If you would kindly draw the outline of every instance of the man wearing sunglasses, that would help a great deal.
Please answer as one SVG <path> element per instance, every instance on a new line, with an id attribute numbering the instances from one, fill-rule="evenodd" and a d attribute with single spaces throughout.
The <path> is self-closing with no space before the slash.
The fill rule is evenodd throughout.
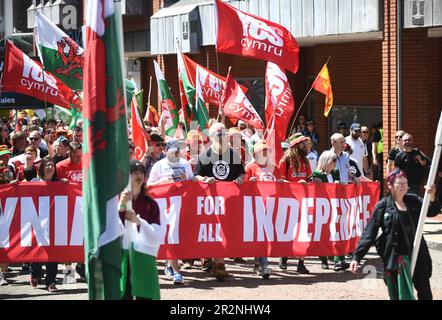
<path id="1" fill-rule="evenodd" d="M 165 145 L 163 138 L 159 134 L 153 133 L 150 136 L 150 141 L 148 146 L 148 150 L 144 156 L 141 162 L 142 162 L 146 169 L 146 181 L 148 180 L 151 171 L 154 164 L 165 157 L 164 149 Z"/>
<path id="2" fill-rule="evenodd" d="M 347 144 L 350 146 L 353 151 L 352 156 L 356 163 L 358 168 L 361 173 L 361 175 L 365 177 L 365 173 L 370 175 L 368 164 L 368 153 L 364 143 L 361 138 L 361 133 L 362 129 L 360 123 L 353 123 L 350 128 L 350 135 L 345 138 Z"/>
<path id="3" fill-rule="evenodd" d="M 424 177 L 428 172 L 428 170 L 431 164 L 431 161 L 423 152 L 416 148 L 414 148 L 413 142 L 413 138 L 411 134 L 405 133 L 402 137 L 403 149 L 404 150 L 398 153 L 395 159 L 395 167 L 399 168 L 404 171 L 408 179 L 408 187 L 409 185 L 408 193 L 413 193 L 420 196 L 420 185 Z"/>
<path id="4" fill-rule="evenodd" d="M 42 158 L 43 158 L 49 154 L 48 150 L 44 148 L 41 147 L 41 143 L 42 139 L 41 140 L 41 135 L 37 130 L 33 130 L 35 131 L 30 132 L 28 140 L 29 140 L 31 146 L 36 149 L 40 151 L 39 153 L 39 157 Z"/>
<path id="5" fill-rule="evenodd" d="M 211 144 L 210 147 L 205 150 L 200 154 L 195 171 L 196 178 L 200 181 L 208 183 L 214 183 L 217 181 L 233 181 L 241 185 L 244 181 L 245 175 L 245 171 L 239 154 L 229 146 L 229 141 L 225 127 L 222 123 L 216 122 L 210 127 L 209 136 Z M 224 258 L 216 258 L 212 271 L 218 281 L 224 281 L 228 274 L 225 268 Z"/>

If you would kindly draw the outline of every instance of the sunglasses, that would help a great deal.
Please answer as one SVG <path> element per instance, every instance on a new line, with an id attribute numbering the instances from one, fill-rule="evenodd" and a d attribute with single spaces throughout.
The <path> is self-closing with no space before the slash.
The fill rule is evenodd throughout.
<path id="1" fill-rule="evenodd" d="M 352 130 L 356 133 L 361 133 L 361 130 Z"/>
<path id="2" fill-rule="evenodd" d="M 77 127 L 76 129 L 75 127 L 75 132 L 81 132 L 84 130 L 81 128 Z"/>
<path id="3" fill-rule="evenodd" d="M 40 138 L 30 137 L 29 139 L 32 141 L 36 141 L 40 140 Z"/>
<path id="4" fill-rule="evenodd" d="M 157 147 L 164 147 L 167 145 L 164 143 L 159 142 L 154 145 Z"/>
<path id="5" fill-rule="evenodd" d="M 226 132 L 216 132 L 215 136 L 218 137 L 225 137 L 227 135 Z"/>
<path id="6" fill-rule="evenodd" d="M 370 131 L 364 130 L 360 132 L 364 133 L 368 133 Z"/>
<path id="7" fill-rule="evenodd" d="M 402 136 L 395 136 L 396 139 L 398 139 L 402 138 Z"/>

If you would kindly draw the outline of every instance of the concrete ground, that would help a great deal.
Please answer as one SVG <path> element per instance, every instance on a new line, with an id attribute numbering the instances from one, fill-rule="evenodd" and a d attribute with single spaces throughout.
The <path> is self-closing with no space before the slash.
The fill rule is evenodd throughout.
<path id="1" fill-rule="evenodd" d="M 215 300 L 219 299 L 232 300 L 242 299 L 249 300 L 296 300 L 300 299 L 315 300 L 319 299 L 327 300 L 331 299 L 346 300 L 388 300 L 388 293 L 382 279 L 382 264 L 373 248 L 366 257 L 365 266 L 361 274 L 355 275 L 348 271 L 344 272 L 336 272 L 332 270 L 322 270 L 318 258 L 306 258 L 306 267 L 311 270 L 309 275 L 301 275 L 296 272 L 297 259 L 290 259 L 288 270 L 283 271 L 278 268 L 278 258 L 270 258 L 270 267 L 273 271 L 269 280 L 263 280 L 253 272 L 253 258 L 247 258 L 247 264 L 234 263 L 231 259 L 226 259 L 227 269 L 231 276 L 224 282 L 219 283 L 209 274 L 199 270 L 200 265 L 198 261 L 191 270 L 181 270 L 186 284 L 178 286 L 173 284 L 164 274 L 164 262 L 160 260 L 158 269 L 160 281 L 162 299 L 167 300 L 197 299 L 208 300 Z M 83 283 L 69 284 L 63 285 L 62 265 L 59 265 L 58 283 L 59 293 L 48 293 L 42 285 L 35 289 L 28 284 L 29 274 L 21 272 L 21 267 L 12 267 L 12 271 L 8 275 L 9 286 L 0 287 L 0 299 L 53 300 L 82 300 L 87 299 L 87 285 Z M 433 263 L 433 275 L 431 279 L 433 294 L 435 299 L 442 299 L 442 217 L 427 220 L 425 228 L 425 237 L 429 245 Z"/>

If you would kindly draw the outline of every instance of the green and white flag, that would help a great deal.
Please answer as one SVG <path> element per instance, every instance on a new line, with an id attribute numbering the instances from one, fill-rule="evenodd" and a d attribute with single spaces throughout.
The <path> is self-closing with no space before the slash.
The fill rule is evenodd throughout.
<path id="1" fill-rule="evenodd" d="M 35 19 L 35 37 L 36 45 L 39 57 L 46 70 L 53 74 L 69 87 L 74 90 L 82 90 L 83 86 L 83 74 L 84 50 L 72 39 L 38 10 Z"/>
<path id="2" fill-rule="evenodd" d="M 200 128 L 201 131 L 208 129 L 209 115 L 205 103 L 203 96 L 203 92 L 201 78 L 202 75 L 200 66 L 198 65 L 196 69 L 196 83 L 195 88 L 196 92 L 195 97 L 195 109 L 197 116 L 198 121 Z"/>
<path id="3" fill-rule="evenodd" d="M 121 299 L 120 277 L 123 259 L 122 236 L 124 232 L 124 227 L 118 213 L 118 196 L 128 184 L 129 176 L 128 135 L 126 114 L 122 20 L 118 4 L 112 0 L 87 1 L 86 20 L 86 48 L 84 66 L 84 101 L 83 116 L 84 122 L 83 175 L 84 250 L 89 299 L 99 300 L 110 299 Z"/>
<path id="4" fill-rule="evenodd" d="M 170 137 L 174 136 L 179 124 L 179 115 L 177 106 L 175 101 L 171 93 L 170 89 L 158 64 L 154 59 L 154 65 L 158 88 L 161 98 L 161 105 L 162 109 L 161 113 L 161 117 L 165 117 L 167 119 L 166 126 L 166 135 Z"/>

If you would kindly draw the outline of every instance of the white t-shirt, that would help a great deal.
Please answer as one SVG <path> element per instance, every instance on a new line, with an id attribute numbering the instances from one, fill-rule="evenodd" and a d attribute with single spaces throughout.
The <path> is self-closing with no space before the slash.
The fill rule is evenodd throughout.
<path id="1" fill-rule="evenodd" d="M 326 176 L 329 183 L 333 183 L 334 182 L 332 174 L 327 174 Z"/>
<path id="2" fill-rule="evenodd" d="M 353 151 L 351 157 L 355 160 L 362 175 L 364 175 L 363 166 L 363 162 L 364 156 L 368 156 L 367 148 L 366 147 L 363 141 L 359 137 L 356 141 L 350 136 L 348 136 L 344 139 L 346 139 L 346 143 L 349 144 Z"/>
<path id="3" fill-rule="evenodd" d="M 318 161 L 318 155 L 316 151 L 312 150 L 307 156 L 308 161 L 309 159 L 310 167 L 312 172 L 316 169 Z"/>
<path id="4" fill-rule="evenodd" d="M 191 166 L 189 162 L 182 158 L 179 159 L 179 162 L 175 163 L 170 163 L 167 157 L 155 163 L 152 168 L 149 175 L 148 182 L 154 182 L 158 181 L 167 177 L 172 177 L 175 182 L 185 181 L 193 178 L 193 174 Z"/>

